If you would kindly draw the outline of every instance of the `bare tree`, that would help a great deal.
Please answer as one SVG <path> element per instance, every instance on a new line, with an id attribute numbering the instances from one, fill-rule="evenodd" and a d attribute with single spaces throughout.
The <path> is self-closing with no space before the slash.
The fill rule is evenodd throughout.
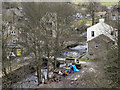
<path id="1" fill-rule="evenodd" d="M 88 7 L 87 5 L 87 10 L 90 15 L 91 15 L 92 21 L 92 25 L 96 24 L 95 23 L 95 12 L 101 11 L 100 10 L 100 5 L 101 7 L 100 3 L 93 2 L 89 2 Z"/>
<path id="2" fill-rule="evenodd" d="M 55 41 L 53 41 L 54 45 L 52 47 L 54 46 L 53 50 L 52 50 L 54 54 L 53 54 L 55 58 L 54 62 L 55 64 L 54 68 L 56 68 L 56 58 L 60 51 L 59 48 L 60 50 L 59 45 L 59 40 L 60 38 L 58 37 L 61 31 L 60 28 L 64 25 L 65 25 L 68 15 L 69 16 L 73 15 L 74 9 L 69 4 L 65 3 L 49 3 L 45 2 L 47 3 L 22 3 L 23 9 L 25 13 L 26 17 L 28 17 L 28 20 L 27 24 L 30 24 L 26 26 L 29 28 L 33 35 L 34 36 L 31 41 L 33 40 L 33 42 L 36 36 L 37 38 L 37 34 L 35 33 L 38 33 L 38 44 L 40 45 L 40 42 L 43 40 L 42 33 L 44 33 L 45 30 L 47 30 L 43 22 L 43 26 L 41 23 L 43 21 L 44 23 L 44 20 L 42 20 L 42 16 L 43 18 L 44 16 L 47 12 L 50 13 L 56 13 L 57 16 L 56 21 L 57 22 L 53 23 L 57 25 L 55 26 L 54 30 L 56 34 L 56 35 L 53 40 Z M 39 61 L 37 60 L 39 62 L 38 67 L 42 68 L 41 67 L 41 60 L 40 60 L 42 55 L 41 52 L 42 49 L 41 46 L 38 47 L 39 55 Z M 41 69 L 39 69 L 40 71 L 38 73 L 40 74 L 39 77 L 39 79 L 41 75 Z M 47 53 L 48 51 L 47 56 L 51 55 L 48 53 L 50 52 L 49 49 L 48 49 Z M 48 48 L 50 48 L 50 44 L 48 44 L 47 47 Z M 48 38 L 45 40 L 43 41 L 47 42 L 47 39 L 49 40 Z M 47 37 L 50 35 L 46 35 Z M 32 36 L 31 34 L 30 36 Z M 40 79 L 39 80 L 41 81 Z"/>
<path id="3" fill-rule="evenodd" d="M 11 68 L 12 60 L 13 58 L 9 55 L 11 51 L 11 49 L 9 53 L 9 49 L 8 44 L 9 38 L 9 34 L 8 30 L 9 32 L 9 27 L 11 27 L 11 23 L 10 23 L 6 20 L 12 17 L 8 16 L 5 16 L 7 17 L 3 17 L 2 30 L 2 69 L 3 75 L 5 75 L 7 79 L 11 80 L 11 77 L 7 74 L 10 73 L 12 70 L 12 66 Z M 10 81 L 11 83 L 10 82 L 10 87 L 12 87 L 12 81 Z M 10 22 L 12 22 L 11 20 Z"/>

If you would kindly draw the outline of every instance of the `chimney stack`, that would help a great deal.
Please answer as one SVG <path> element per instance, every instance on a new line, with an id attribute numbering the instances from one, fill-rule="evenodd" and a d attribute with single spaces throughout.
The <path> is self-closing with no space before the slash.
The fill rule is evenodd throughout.
<path id="1" fill-rule="evenodd" d="M 105 20 L 102 18 L 100 20 L 99 18 L 99 23 L 104 23 Z"/>

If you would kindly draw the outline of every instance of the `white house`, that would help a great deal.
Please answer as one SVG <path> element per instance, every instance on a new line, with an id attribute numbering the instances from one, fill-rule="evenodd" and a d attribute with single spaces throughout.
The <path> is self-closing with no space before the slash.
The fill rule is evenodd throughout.
<path id="1" fill-rule="evenodd" d="M 100 19 L 99 21 L 100 22 L 88 28 L 87 29 L 87 45 L 88 55 L 92 56 L 93 57 L 98 58 L 98 56 L 101 58 L 105 52 L 106 50 L 110 49 L 113 45 L 117 44 L 116 37 L 117 35 L 116 30 L 115 30 L 110 26 L 108 24 L 104 23 L 104 19 Z"/>
<path id="2" fill-rule="evenodd" d="M 87 43 L 90 39 L 91 40 L 102 34 L 103 34 L 108 37 L 114 41 L 115 41 L 116 33 L 114 29 L 110 26 L 108 24 L 104 23 L 104 19 L 99 19 L 99 23 L 96 24 L 88 28 L 87 29 Z"/>

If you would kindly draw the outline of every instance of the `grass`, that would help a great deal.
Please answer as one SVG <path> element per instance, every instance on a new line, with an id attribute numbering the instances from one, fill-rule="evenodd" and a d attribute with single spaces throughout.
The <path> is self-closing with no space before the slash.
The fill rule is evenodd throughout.
<path id="1" fill-rule="evenodd" d="M 88 24 L 90 24 L 91 27 L 92 23 L 92 19 L 85 19 L 83 20 L 84 19 L 78 21 L 78 25 L 82 25 L 83 23 Z"/>
<path id="2" fill-rule="evenodd" d="M 81 8 L 81 10 L 87 10 L 87 8 Z"/>
<path id="3" fill-rule="evenodd" d="M 78 21 L 78 25 L 82 25 L 83 23 L 87 24 L 91 24 L 89 25 L 92 26 L 92 18 L 88 19 L 83 19 Z M 95 22 L 97 19 L 98 18 L 95 18 Z"/>
<path id="4" fill-rule="evenodd" d="M 72 3 L 77 5 L 80 4 L 80 5 L 84 4 L 88 4 L 88 2 L 72 2 Z"/>
<path id="5" fill-rule="evenodd" d="M 88 19 L 84 22 L 87 24 L 91 24 L 89 25 L 92 26 L 92 18 Z"/>
<path id="6" fill-rule="evenodd" d="M 119 3 L 115 2 L 101 2 L 102 5 L 106 6 L 110 6 L 117 5 Z"/>
<path id="7" fill-rule="evenodd" d="M 117 2 L 113 2 L 115 1 L 111 2 L 99 2 L 102 4 L 100 5 L 109 6 L 117 5 L 119 3 Z M 72 3 L 77 5 L 80 4 L 80 5 L 84 4 L 88 5 L 88 2 L 72 2 Z"/>
<path id="8" fill-rule="evenodd" d="M 83 20 L 79 20 L 78 23 L 78 25 L 80 25 L 85 21 Z"/>

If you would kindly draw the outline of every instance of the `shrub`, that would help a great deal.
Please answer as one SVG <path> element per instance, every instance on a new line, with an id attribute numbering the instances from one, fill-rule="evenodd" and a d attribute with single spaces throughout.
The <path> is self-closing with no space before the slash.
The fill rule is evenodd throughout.
<path id="1" fill-rule="evenodd" d="M 105 60 L 104 71 L 105 69 L 106 76 L 109 81 L 110 81 L 109 85 L 111 86 L 109 87 L 114 87 L 115 88 L 119 86 L 117 86 L 118 84 L 118 70 L 119 72 L 118 63 L 118 46 L 114 45 L 116 46 L 114 46 L 109 50 L 106 52 L 104 60 Z"/>

